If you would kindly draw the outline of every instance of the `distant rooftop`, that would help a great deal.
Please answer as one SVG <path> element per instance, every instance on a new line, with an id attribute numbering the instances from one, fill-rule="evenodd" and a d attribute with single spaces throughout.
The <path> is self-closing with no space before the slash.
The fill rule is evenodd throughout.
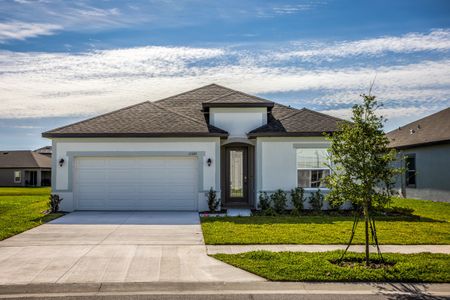
<path id="1" fill-rule="evenodd" d="M 18 151 L 0 151 L 0 168 L 51 168 L 51 158 L 45 155 L 40 154 L 33 151 L 27 150 L 20 150 Z"/>
<path id="2" fill-rule="evenodd" d="M 395 148 L 406 148 L 423 145 L 450 142 L 450 107 L 426 117 L 405 125 L 386 134 L 390 141 L 390 147 Z"/>
<path id="3" fill-rule="evenodd" d="M 42 147 L 38 149 L 34 150 L 34 152 L 46 155 L 51 155 L 52 153 L 52 146 L 45 146 L 43 147 Z"/>

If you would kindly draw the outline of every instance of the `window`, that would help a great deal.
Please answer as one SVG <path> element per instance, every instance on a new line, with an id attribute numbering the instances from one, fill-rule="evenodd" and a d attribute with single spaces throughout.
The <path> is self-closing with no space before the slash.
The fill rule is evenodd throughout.
<path id="1" fill-rule="evenodd" d="M 21 171 L 14 171 L 14 183 L 21 183 Z"/>
<path id="2" fill-rule="evenodd" d="M 405 159 L 406 171 L 406 175 L 405 173 L 406 179 L 406 186 L 409 187 L 416 187 L 416 159 L 415 154 L 408 154 Z"/>
<path id="3" fill-rule="evenodd" d="M 318 188 L 325 187 L 324 179 L 330 174 L 330 170 L 327 165 L 329 162 L 328 154 L 326 149 L 315 149 L 307 148 L 305 149 L 297 149 L 297 166 L 298 186 L 304 188 Z"/>

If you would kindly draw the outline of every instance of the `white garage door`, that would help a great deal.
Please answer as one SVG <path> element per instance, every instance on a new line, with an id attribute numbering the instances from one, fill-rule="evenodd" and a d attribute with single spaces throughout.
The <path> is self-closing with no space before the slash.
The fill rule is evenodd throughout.
<path id="1" fill-rule="evenodd" d="M 137 157 L 133 158 L 113 157 L 83 157 L 75 159 L 74 182 L 74 191 L 78 210 L 197 210 L 198 187 L 197 182 L 197 157 Z"/>

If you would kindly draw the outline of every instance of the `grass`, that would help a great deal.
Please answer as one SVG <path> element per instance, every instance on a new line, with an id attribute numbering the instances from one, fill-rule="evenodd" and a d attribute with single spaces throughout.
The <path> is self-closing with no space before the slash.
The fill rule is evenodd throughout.
<path id="1" fill-rule="evenodd" d="M 212 217 L 202 218 L 202 228 L 206 244 L 335 244 L 347 244 L 353 222 L 353 217 L 320 215 L 318 216 L 305 216 L 295 217 L 289 216 L 267 217 L 262 216 L 246 217 L 234 217 L 216 218 Z M 414 209 L 413 213 L 416 217 L 407 216 L 391 217 L 378 217 L 376 223 L 379 240 L 381 244 L 396 244 L 400 245 L 415 244 L 450 244 L 450 203 L 445 203 L 408 199 L 401 199 L 395 198 L 392 206 L 408 207 Z M 364 244 L 362 224 L 359 224 L 353 244 Z"/>
<path id="2" fill-rule="evenodd" d="M 39 195 L 44 195 L 49 196 L 51 192 L 51 188 L 49 187 L 1 187 L 0 190 L 0 196 L 18 196 Z"/>
<path id="3" fill-rule="evenodd" d="M 47 204 L 50 193 L 50 188 L 0 188 L 0 240 L 2 240 L 62 216 L 61 213 L 44 215 L 44 213 L 48 208 Z"/>
<path id="4" fill-rule="evenodd" d="M 362 262 L 352 266 L 341 266 L 332 262 L 339 259 L 342 252 L 338 251 L 316 253 L 294 252 L 280 252 L 257 251 L 238 254 L 217 254 L 212 256 L 222 261 L 273 281 L 311 281 L 384 282 L 450 282 L 450 255 L 425 253 L 413 254 L 398 254 L 388 253 L 383 255 L 385 262 L 393 265 L 377 268 L 367 268 Z M 348 253 L 345 259 L 362 261 L 364 257 L 362 253 Z M 370 258 L 377 259 L 376 253 Z"/>

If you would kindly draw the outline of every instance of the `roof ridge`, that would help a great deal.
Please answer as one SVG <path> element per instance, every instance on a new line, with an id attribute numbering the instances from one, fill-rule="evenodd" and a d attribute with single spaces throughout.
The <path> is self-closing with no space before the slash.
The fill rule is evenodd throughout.
<path id="1" fill-rule="evenodd" d="M 172 110 L 168 108 L 155 103 L 150 101 L 147 101 L 153 105 L 157 106 L 157 107 L 175 114 L 189 120 L 201 125 L 203 125 L 205 124 L 196 119 L 189 116 L 184 115 Z M 221 131 L 228 132 L 226 131 L 213 125 L 206 123 L 206 125 L 208 128 L 210 127 L 221 130 Z"/>
<path id="2" fill-rule="evenodd" d="M 223 88 L 230 89 L 225 87 L 224 87 L 214 83 L 213 83 L 211 84 L 210 84 L 203 86 L 190 90 L 177 94 L 170 96 L 154 101 L 152 101 L 152 103 L 161 102 L 167 100 L 171 98 L 176 97 L 189 93 L 211 86 L 218 86 Z"/>
<path id="3" fill-rule="evenodd" d="M 212 84 L 229 90 L 231 91 L 231 92 L 214 98 L 205 102 L 206 103 L 214 102 L 221 98 L 226 97 L 228 96 L 236 93 L 244 95 L 251 98 L 260 100 L 264 102 L 267 102 L 274 103 L 276 102 L 253 95 L 240 91 L 226 87 L 215 84 Z"/>
<path id="4" fill-rule="evenodd" d="M 237 92 L 244 95 L 249 96 L 249 97 L 261 100 L 265 102 L 275 103 L 275 102 L 261 97 L 245 93 L 246 92 L 239 91 L 235 91 Z"/>
<path id="5" fill-rule="evenodd" d="M 199 124 L 204 125 L 202 122 L 196 119 L 189 116 L 184 115 L 172 110 L 168 108 L 155 103 L 150 101 L 146 101 L 149 103 L 153 105 L 158 107 L 159 108 L 170 112 L 187 119 Z"/>
<path id="6" fill-rule="evenodd" d="M 209 100 L 204 102 L 205 103 L 215 102 L 217 100 L 224 97 L 231 95 L 236 93 L 236 91 L 232 91 L 223 95 L 218 96 Z"/>
<path id="7" fill-rule="evenodd" d="M 145 104 L 151 101 L 147 100 L 146 101 L 131 105 L 112 111 L 99 115 L 89 118 L 73 123 L 63 126 L 55 128 L 51 130 L 43 132 L 42 134 L 44 134 L 59 130 L 82 123 L 86 122 L 102 117 L 115 113 L 134 107 Z"/>
<path id="8" fill-rule="evenodd" d="M 284 120 L 298 114 L 299 113 L 306 110 L 306 108 L 301 108 L 303 109 L 295 109 L 297 110 L 281 118 L 276 119 L 278 120 Z"/>
<path id="9" fill-rule="evenodd" d="M 39 154 L 33 151 L 30 151 L 31 155 L 31 156 L 37 167 L 41 167 L 41 166 L 37 160 L 36 159 L 35 154 Z M 40 153 L 39 155 L 41 155 Z"/>

